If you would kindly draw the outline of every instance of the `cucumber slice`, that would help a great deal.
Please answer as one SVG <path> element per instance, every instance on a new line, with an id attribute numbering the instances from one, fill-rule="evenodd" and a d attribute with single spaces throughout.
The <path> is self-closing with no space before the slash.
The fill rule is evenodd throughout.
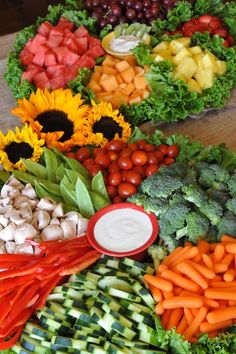
<path id="1" fill-rule="evenodd" d="M 98 286 L 105 291 L 110 288 L 114 288 L 120 290 L 126 291 L 127 292 L 132 293 L 134 292 L 132 287 L 127 280 L 127 278 L 120 277 L 114 276 L 104 276 L 106 277 L 101 277 L 99 281 L 98 282 Z"/>
<path id="2" fill-rule="evenodd" d="M 129 293 L 118 289 L 110 288 L 108 291 L 108 293 L 109 295 L 123 299 L 126 299 L 131 301 L 138 302 L 138 303 L 142 301 L 141 297 L 133 295 Z"/>

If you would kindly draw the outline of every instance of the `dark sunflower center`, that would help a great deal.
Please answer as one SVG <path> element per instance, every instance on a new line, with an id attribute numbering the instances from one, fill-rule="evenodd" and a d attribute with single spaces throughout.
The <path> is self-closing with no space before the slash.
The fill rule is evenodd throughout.
<path id="1" fill-rule="evenodd" d="M 46 111 L 38 115 L 37 118 L 38 121 L 43 128 L 42 128 L 41 132 L 46 133 L 59 131 L 63 131 L 64 132 L 63 136 L 59 139 L 60 143 L 70 139 L 72 136 L 74 132 L 74 123 L 69 120 L 67 115 L 65 112 L 58 110 L 49 110 L 51 111 Z"/>
<path id="2" fill-rule="evenodd" d="M 6 152 L 11 163 L 15 164 L 16 163 L 22 158 L 31 158 L 33 155 L 33 148 L 27 143 L 21 142 L 19 143 L 13 142 L 11 143 L 5 147 L 5 152 Z"/>
<path id="3" fill-rule="evenodd" d="M 118 123 L 112 119 L 112 117 L 105 116 L 103 117 L 93 125 L 93 132 L 96 133 L 102 133 L 105 138 L 109 140 L 112 140 L 115 136 L 116 132 L 118 134 L 121 139 L 122 135 L 122 129 Z"/>

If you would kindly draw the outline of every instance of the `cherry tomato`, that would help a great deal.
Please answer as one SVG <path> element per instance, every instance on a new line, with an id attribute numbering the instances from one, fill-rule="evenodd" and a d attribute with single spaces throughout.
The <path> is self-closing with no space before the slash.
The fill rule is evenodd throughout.
<path id="1" fill-rule="evenodd" d="M 122 182 L 118 187 L 118 193 L 121 197 L 126 199 L 136 193 L 137 189 L 133 184 L 125 182 Z"/>
<path id="2" fill-rule="evenodd" d="M 158 159 L 155 153 L 156 152 L 149 152 L 148 155 L 148 159 L 147 163 L 150 164 L 158 164 Z"/>
<path id="3" fill-rule="evenodd" d="M 96 175 L 101 169 L 101 167 L 97 164 L 92 165 L 89 169 L 89 172 L 92 177 Z"/>
<path id="4" fill-rule="evenodd" d="M 97 156 L 102 153 L 103 154 L 105 154 L 105 150 L 103 148 L 99 147 L 95 148 L 94 148 L 93 152 L 94 156 Z"/>
<path id="5" fill-rule="evenodd" d="M 119 156 L 117 152 L 113 151 L 108 151 L 107 154 L 108 158 L 109 156 L 110 161 L 117 161 Z"/>
<path id="6" fill-rule="evenodd" d="M 105 149 L 108 151 L 113 151 L 120 152 L 121 150 L 125 145 L 125 143 L 120 140 L 112 140 L 110 141 L 106 144 Z"/>
<path id="7" fill-rule="evenodd" d="M 118 195 L 114 197 L 112 201 L 112 203 L 116 204 L 117 203 L 121 203 L 125 201 L 121 196 Z"/>
<path id="8" fill-rule="evenodd" d="M 128 145 L 128 149 L 133 152 L 137 150 L 138 150 L 138 144 L 136 143 L 132 143 Z"/>
<path id="9" fill-rule="evenodd" d="M 227 37 L 228 33 L 229 34 L 227 30 L 228 29 L 226 29 L 222 27 L 220 28 L 216 28 L 213 32 L 214 35 L 218 34 L 219 36 L 224 38 Z"/>
<path id="10" fill-rule="evenodd" d="M 162 152 L 158 150 L 159 151 L 155 151 L 154 153 L 156 156 L 158 160 L 158 162 L 159 162 L 163 161 L 164 157 L 163 153 Z"/>
<path id="11" fill-rule="evenodd" d="M 94 158 L 91 157 L 87 159 L 83 162 L 83 166 L 87 169 L 93 165 L 95 164 L 95 162 Z"/>
<path id="12" fill-rule="evenodd" d="M 108 168 L 109 173 L 118 172 L 120 171 L 120 167 L 119 167 L 117 162 L 111 162 Z"/>
<path id="13" fill-rule="evenodd" d="M 113 199 L 117 194 L 117 188 L 115 186 L 107 185 L 106 187 L 108 195 L 111 200 L 113 200 Z"/>
<path id="14" fill-rule="evenodd" d="M 137 186 L 140 185 L 141 181 L 141 177 L 139 173 L 133 170 L 129 171 L 128 170 L 125 177 L 125 181 L 129 183 L 131 183 Z"/>
<path id="15" fill-rule="evenodd" d="M 86 147 L 82 147 L 76 151 L 76 157 L 78 161 L 83 162 L 90 157 L 90 149 Z"/>
<path id="16" fill-rule="evenodd" d="M 178 156 L 179 152 L 179 147 L 175 144 L 168 146 L 167 151 L 168 158 L 169 157 L 173 157 L 173 158 L 177 156 Z"/>
<path id="17" fill-rule="evenodd" d="M 108 167 L 110 163 L 110 159 L 109 158 L 106 154 L 101 153 L 95 157 L 95 162 L 99 165 L 104 168 L 107 168 Z"/>
<path id="18" fill-rule="evenodd" d="M 144 149 L 147 143 L 144 139 L 142 140 L 140 140 L 136 143 L 138 144 L 138 148 L 141 150 L 145 150 Z"/>
<path id="19" fill-rule="evenodd" d="M 126 181 L 126 177 L 128 172 L 127 170 L 123 170 L 121 171 L 122 177 L 122 181 Z"/>
<path id="20" fill-rule="evenodd" d="M 144 150 L 147 152 L 152 152 L 156 150 L 156 147 L 154 145 L 150 144 L 146 144 L 144 147 Z"/>
<path id="21" fill-rule="evenodd" d="M 123 178 L 121 173 L 117 172 L 114 172 L 110 174 L 108 178 L 108 184 L 112 186 L 117 186 L 122 182 Z"/>
<path id="22" fill-rule="evenodd" d="M 129 170 L 133 167 L 133 163 L 131 159 L 131 158 L 123 156 L 121 156 L 118 160 L 118 166 L 123 170 Z"/>
<path id="23" fill-rule="evenodd" d="M 142 180 L 146 175 L 145 169 L 144 166 L 136 166 L 131 170 L 137 172 L 141 177 Z"/>
<path id="24" fill-rule="evenodd" d="M 166 155 L 167 153 L 167 151 L 168 145 L 164 144 L 160 144 L 158 147 L 159 151 L 162 152 L 163 155 Z"/>
<path id="25" fill-rule="evenodd" d="M 70 152 L 66 153 L 66 155 L 67 157 L 76 159 L 76 154 L 72 152 Z"/>
<path id="26" fill-rule="evenodd" d="M 103 175 L 103 177 L 108 177 L 109 174 L 108 169 L 104 168 L 102 168 L 101 171 Z"/>
<path id="27" fill-rule="evenodd" d="M 120 152 L 120 156 L 125 157 L 130 157 L 132 153 L 132 151 L 127 147 L 121 150 L 123 151 Z"/>
<path id="28" fill-rule="evenodd" d="M 146 172 L 146 177 L 148 177 L 152 175 L 157 172 L 159 168 L 158 165 L 152 164 L 148 166 L 147 165 Z"/>
<path id="29" fill-rule="evenodd" d="M 165 165 L 169 165 L 173 163 L 175 161 L 174 158 L 170 157 L 165 157 L 167 158 L 164 158 L 163 162 Z"/>
<path id="30" fill-rule="evenodd" d="M 134 152 L 133 152 L 131 156 L 131 158 L 134 164 L 140 166 L 145 165 L 148 159 L 147 153 L 143 151 L 138 150 Z"/>

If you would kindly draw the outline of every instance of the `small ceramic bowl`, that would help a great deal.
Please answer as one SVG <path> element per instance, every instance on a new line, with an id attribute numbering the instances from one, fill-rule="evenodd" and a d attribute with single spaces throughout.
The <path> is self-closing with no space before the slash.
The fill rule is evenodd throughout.
<path id="1" fill-rule="evenodd" d="M 146 253 L 147 248 L 154 242 L 158 234 L 158 224 L 155 215 L 146 213 L 143 208 L 132 203 L 120 203 L 116 204 L 112 204 L 98 211 L 89 221 L 87 229 L 87 237 L 89 242 L 95 249 L 104 254 L 119 257 L 130 257 L 139 260 L 143 259 Z"/>

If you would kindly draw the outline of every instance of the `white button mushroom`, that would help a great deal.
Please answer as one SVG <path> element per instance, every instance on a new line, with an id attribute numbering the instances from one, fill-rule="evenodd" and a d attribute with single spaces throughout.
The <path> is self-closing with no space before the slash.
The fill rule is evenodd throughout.
<path id="1" fill-rule="evenodd" d="M 20 191 L 17 189 L 9 185 L 5 184 L 4 184 L 1 190 L 1 196 L 2 198 L 6 198 L 9 197 L 10 199 L 14 199 L 20 195 Z"/>
<path id="2" fill-rule="evenodd" d="M 26 238 L 32 239 L 33 238 L 37 235 L 38 232 L 31 224 L 27 223 L 23 223 L 25 224 L 18 225 L 15 230 L 14 233 L 14 237 L 15 241 L 17 244 L 21 244 L 24 243 Z"/>
<path id="3" fill-rule="evenodd" d="M 62 221 L 61 223 L 61 227 L 63 231 L 63 237 L 66 238 L 74 238 L 76 235 L 76 223 L 73 221 Z"/>
<path id="4" fill-rule="evenodd" d="M 26 196 L 31 199 L 36 199 L 37 197 L 37 195 L 32 185 L 30 184 L 26 184 L 21 193 L 22 193 L 23 196 Z"/>
<path id="5" fill-rule="evenodd" d="M 41 230 L 47 226 L 50 222 L 51 219 L 49 213 L 47 211 L 43 210 L 38 210 L 33 214 L 32 224 L 36 229 Z"/>
<path id="6" fill-rule="evenodd" d="M 0 230 L 0 240 L 7 241 L 13 241 L 14 239 L 14 234 L 16 227 L 16 225 L 12 223 L 9 224 L 9 225 L 5 227 L 1 232 Z"/>
<path id="7" fill-rule="evenodd" d="M 88 219 L 84 218 L 80 218 L 78 223 L 77 226 L 77 235 L 80 235 L 85 233 L 87 229 L 88 221 Z"/>
<path id="8" fill-rule="evenodd" d="M 48 211 L 53 211 L 55 209 L 56 205 L 57 205 L 55 201 L 50 198 L 42 198 L 39 202 L 37 206 L 38 209 L 40 209 Z"/>
<path id="9" fill-rule="evenodd" d="M 60 226 L 55 224 L 50 224 L 42 231 L 40 235 L 43 241 L 50 240 L 58 240 L 63 238 L 63 232 Z"/>
<path id="10" fill-rule="evenodd" d="M 15 210 L 13 209 L 9 216 L 9 219 L 14 223 L 17 225 L 24 224 L 22 223 L 27 223 L 31 222 L 32 218 L 32 210 L 30 209 L 19 210 Z"/>
<path id="11" fill-rule="evenodd" d="M 32 245 L 24 243 L 22 244 L 20 244 L 16 245 L 15 250 L 14 248 L 14 253 L 27 254 L 34 254 L 34 250 L 32 246 Z"/>
<path id="12" fill-rule="evenodd" d="M 64 214 L 63 206 L 62 203 L 59 203 L 55 208 L 52 213 L 52 217 L 55 218 L 62 217 Z"/>
<path id="13" fill-rule="evenodd" d="M 7 241 L 5 244 L 5 248 L 7 252 L 7 253 L 11 254 L 14 253 L 15 248 L 16 246 L 15 242 L 11 241 Z"/>
<path id="14" fill-rule="evenodd" d="M 80 213 L 75 211 L 71 211 L 71 212 L 66 213 L 63 218 L 65 220 L 69 221 L 73 221 L 77 224 L 78 223 L 80 218 L 82 218 L 82 217 Z"/>
<path id="15" fill-rule="evenodd" d="M 50 224 L 59 225 L 61 224 L 58 218 L 52 218 L 50 222 Z"/>
<path id="16" fill-rule="evenodd" d="M 7 218 L 5 215 L 0 215 L 0 222 L 1 226 L 5 228 L 8 224 L 9 222 L 8 216 Z"/>

